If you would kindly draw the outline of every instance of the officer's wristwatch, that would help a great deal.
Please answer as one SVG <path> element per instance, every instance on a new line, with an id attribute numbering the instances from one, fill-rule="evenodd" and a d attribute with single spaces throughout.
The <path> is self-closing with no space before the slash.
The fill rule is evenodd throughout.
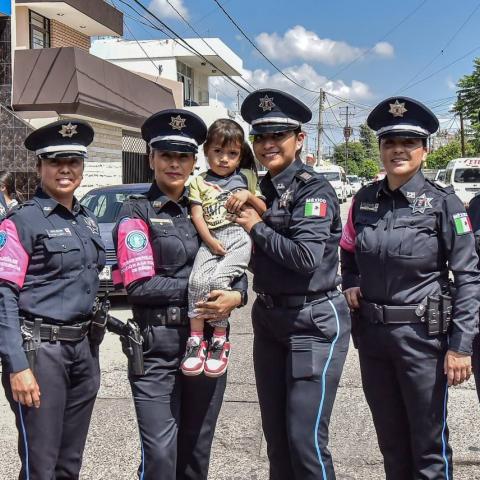
<path id="1" fill-rule="evenodd" d="M 248 301 L 248 295 L 246 291 L 242 290 L 237 290 L 233 289 L 233 291 L 236 291 L 240 293 L 241 297 L 241 303 L 236 307 L 238 308 L 242 307 L 246 305 Z"/>

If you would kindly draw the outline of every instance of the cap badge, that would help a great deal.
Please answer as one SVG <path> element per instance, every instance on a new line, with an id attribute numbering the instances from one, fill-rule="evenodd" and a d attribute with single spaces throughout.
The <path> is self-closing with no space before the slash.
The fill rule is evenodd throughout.
<path id="1" fill-rule="evenodd" d="M 267 111 L 271 111 L 275 105 L 273 101 L 273 97 L 268 97 L 268 95 L 264 95 L 266 96 L 262 98 L 260 98 L 260 101 L 259 108 L 262 108 L 263 112 Z"/>
<path id="2" fill-rule="evenodd" d="M 389 104 L 390 108 L 389 113 L 390 113 L 395 117 L 403 117 L 405 112 L 409 111 L 405 108 L 405 103 L 400 103 L 397 98 L 397 100 L 393 104 Z"/>
<path id="3" fill-rule="evenodd" d="M 180 131 L 187 126 L 185 125 L 186 119 L 181 117 L 182 116 L 178 115 L 175 117 L 171 117 L 171 121 L 169 124 L 172 128 L 174 130 L 178 130 Z"/>
<path id="4" fill-rule="evenodd" d="M 72 138 L 74 134 L 78 134 L 77 129 L 77 125 L 73 125 L 71 122 L 66 125 L 62 125 L 61 130 L 59 130 L 59 132 L 63 138 L 67 137 Z"/>
<path id="5" fill-rule="evenodd" d="M 412 209 L 412 213 L 416 213 L 417 212 L 421 213 L 425 213 L 425 210 L 432 208 L 433 208 L 431 202 L 433 199 L 433 197 L 426 197 L 425 193 L 416 198 L 413 203 L 409 204 Z"/>

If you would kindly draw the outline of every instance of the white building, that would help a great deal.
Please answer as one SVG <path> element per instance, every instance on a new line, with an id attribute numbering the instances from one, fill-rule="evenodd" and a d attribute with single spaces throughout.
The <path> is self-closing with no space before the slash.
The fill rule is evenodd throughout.
<path id="1" fill-rule="evenodd" d="M 197 55 L 175 40 L 154 40 L 128 41 L 116 38 L 94 40 L 90 50 L 92 54 L 133 72 L 147 75 L 151 78 L 180 82 L 183 86 L 183 97 L 180 102 L 176 100 L 177 105 L 183 105 L 200 116 L 208 126 L 219 118 L 230 118 L 240 123 L 248 136 L 249 126 L 241 118 L 238 112 L 229 109 L 216 99 L 216 93 L 209 90 L 209 78 L 228 75 L 233 77 L 240 76 L 243 68 L 243 60 L 218 38 L 192 39 L 185 39 L 201 56 Z M 200 150 L 198 157 L 198 166 L 203 169 L 204 165 L 203 152 Z"/>

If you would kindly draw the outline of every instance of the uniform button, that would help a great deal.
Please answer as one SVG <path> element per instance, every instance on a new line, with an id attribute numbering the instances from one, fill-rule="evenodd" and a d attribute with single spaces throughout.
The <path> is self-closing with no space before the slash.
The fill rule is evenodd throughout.
<path id="1" fill-rule="evenodd" d="M 84 265 L 81 265 L 80 269 L 83 270 L 84 269 Z"/>
<path id="2" fill-rule="evenodd" d="M 75 221 L 70 222 L 73 224 L 71 225 L 75 225 L 78 223 Z"/>
<path id="3" fill-rule="evenodd" d="M 86 241 L 84 241 L 84 243 L 86 246 L 88 242 Z"/>
<path id="4" fill-rule="evenodd" d="M 88 289 L 86 290 L 87 294 L 90 294 L 92 292 L 90 291 L 92 290 Z"/>
<path id="5" fill-rule="evenodd" d="M 91 265 L 89 263 L 87 266 L 88 269 L 91 269 Z"/>
<path id="6" fill-rule="evenodd" d="M 188 238 L 189 236 L 188 232 L 185 236 Z"/>

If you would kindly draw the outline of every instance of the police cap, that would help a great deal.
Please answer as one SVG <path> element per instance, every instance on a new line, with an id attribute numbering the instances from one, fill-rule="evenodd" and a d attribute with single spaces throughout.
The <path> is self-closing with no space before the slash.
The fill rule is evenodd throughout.
<path id="1" fill-rule="evenodd" d="M 181 109 L 170 109 L 163 110 L 149 117 L 144 123 L 141 130 L 143 139 L 154 149 L 166 151 L 180 152 L 197 153 L 199 146 L 206 140 L 207 128 L 203 120 L 197 115 L 189 111 Z"/>
<path id="2" fill-rule="evenodd" d="M 301 127 L 301 125 L 310 121 L 312 117 L 312 112 L 307 106 L 293 96 L 281 91 L 272 89 L 261 89 L 253 92 L 246 97 L 241 106 L 241 117 L 252 126 L 250 135 L 294 130 Z"/>
<path id="3" fill-rule="evenodd" d="M 50 158 L 80 156 L 85 158 L 87 155 L 87 146 L 90 145 L 94 137 L 94 130 L 88 122 L 76 119 L 62 119 L 39 128 L 27 136 L 24 143 L 25 147 L 41 158 Z"/>
<path id="4" fill-rule="evenodd" d="M 434 113 L 423 104 L 413 99 L 406 97 L 391 97 L 378 104 L 369 115 L 367 119 L 367 124 L 371 129 L 375 130 L 378 138 L 397 136 L 413 138 L 426 138 L 437 131 L 439 124 L 438 120 Z"/>

